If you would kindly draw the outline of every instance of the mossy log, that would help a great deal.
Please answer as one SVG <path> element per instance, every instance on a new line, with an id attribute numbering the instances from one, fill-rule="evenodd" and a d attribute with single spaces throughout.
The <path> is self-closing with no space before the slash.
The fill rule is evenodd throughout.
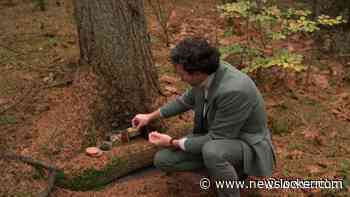
<path id="1" fill-rule="evenodd" d="M 57 174 L 56 186 L 66 188 L 66 189 L 84 191 L 89 190 L 98 189 L 119 178 L 137 170 L 144 168 L 153 164 L 153 158 L 158 149 L 157 147 L 142 138 L 132 140 L 128 143 L 115 147 L 110 151 L 107 152 L 102 156 L 98 158 L 93 158 L 89 157 L 83 153 L 78 156 L 70 162 L 71 168 L 74 168 L 74 166 L 78 161 L 84 164 L 83 168 L 72 170 L 62 171 Z M 177 131 L 169 134 L 175 138 L 184 135 L 185 131 Z"/>

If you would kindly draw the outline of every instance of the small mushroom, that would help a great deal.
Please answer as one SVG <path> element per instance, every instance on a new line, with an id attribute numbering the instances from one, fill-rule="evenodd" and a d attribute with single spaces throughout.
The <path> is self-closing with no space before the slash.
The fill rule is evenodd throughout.
<path id="1" fill-rule="evenodd" d="M 86 148 L 86 153 L 88 156 L 95 157 L 99 157 L 104 153 L 97 147 L 90 147 Z"/>

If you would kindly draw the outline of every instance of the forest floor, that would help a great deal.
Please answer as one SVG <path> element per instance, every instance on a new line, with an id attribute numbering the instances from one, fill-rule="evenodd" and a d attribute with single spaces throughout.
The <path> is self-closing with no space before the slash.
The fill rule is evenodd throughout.
<path id="1" fill-rule="evenodd" d="M 77 101 L 71 97 L 72 91 L 71 83 L 75 80 L 75 74 L 79 57 L 79 45 L 70 1 L 49 1 L 46 11 L 42 12 L 29 1 L 14 0 L 12 5 L 0 2 L 0 90 L 0 152 L 10 152 L 30 156 L 32 152 L 39 150 L 44 153 L 40 159 L 45 161 L 55 158 L 58 164 L 68 162 L 74 155 L 64 152 L 64 147 L 60 149 L 53 149 L 51 140 L 55 139 L 65 146 L 71 142 L 80 141 L 79 137 L 66 139 L 56 131 L 43 135 L 43 131 L 63 124 L 62 133 L 69 132 L 71 124 L 79 120 L 73 115 L 85 112 L 74 107 Z M 303 80 L 295 80 L 306 77 L 304 73 L 297 76 L 291 75 L 282 82 L 274 74 L 256 82 L 264 95 L 277 156 L 277 164 L 272 177 L 286 179 L 305 179 L 322 180 L 344 179 L 343 190 L 299 190 L 247 191 L 245 196 L 347 196 L 350 191 L 350 110 L 350 79 L 345 80 L 345 76 L 350 77 L 349 62 L 341 61 L 330 54 L 321 54 L 320 60 L 314 61 L 315 65 L 311 71 L 309 85 L 305 85 Z M 220 46 L 231 44 L 238 41 L 242 38 L 234 35 L 225 36 L 226 22 L 218 16 L 214 0 L 199 1 L 178 1 L 169 22 L 170 38 L 170 46 L 174 46 L 178 41 L 187 36 L 198 35 L 206 37 Z M 190 188 L 184 189 L 187 193 L 181 192 L 181 188 L 169 191 L 169 185 L 174 183 L 166 174 L 154 169 L 124 180 L 114 182 L 98 190 L 79 192 L 58 188 L 53 191 L 52 196 L 145 196 L 149 197 L 178 196 L 199 196 Z M 39 178 L 40 174 L 31 167 L 21 163 L 0 160 L 0 196 L 35 196 L 47 186 L 47 181 Z M 170 99 L 183 91 L 185 86 L 174 74 L 168 58 L 170 48 L 166 46 L 163 33 L 149 6 L 146 6 L 146 12 L 152 44 L 152 50 L 158 71 L 162 88 Z M 191 126 L 190 114 L 166 121 L 173 129 Z M 303 50 L 313 44 L 302 40 L 294 44 L 294 50 Z M 62 102 L 72 107 L 62 108 Z M 183 179 L 190 179 L 189 175 L 181 175 Z M 57 157 L 51 150 L 58 150 Z M 180 183 L 178 187 L 184 187 Z"/>

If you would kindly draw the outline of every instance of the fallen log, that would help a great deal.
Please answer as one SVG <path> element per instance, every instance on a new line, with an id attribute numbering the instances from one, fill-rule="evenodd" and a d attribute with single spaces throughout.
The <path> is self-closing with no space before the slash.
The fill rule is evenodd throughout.
<path id="1" fill-rule="evenodd" d="M 137 170 L 147 167 L 153 164 L 153 158 L 158 149 L 158 148 L 141 137 L 119 146 L 113 147 L 111 151 L 106 152 L 100 157 L 96 158 L 92 158 L 83 153 L 82 153 L 72 160 L 64 169 L 73 169 L 73 170 L 58 171 L 56 179 L 56 186 L 77 191 L 86 191 L 100 188 L 117 179 Z M 174 137 L 180 137 L 187 133 L 183 131 L 177 131 L 168 134 Z M 78 169 L 74 169 L 74 166 L 78 161 L 84 163 L 83 167 Z"/>

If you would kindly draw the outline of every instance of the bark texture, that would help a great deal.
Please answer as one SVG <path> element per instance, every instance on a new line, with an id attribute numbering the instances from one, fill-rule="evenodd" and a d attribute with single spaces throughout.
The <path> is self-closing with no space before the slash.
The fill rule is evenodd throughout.
<path id="1" fill-rule="evenodd" d="M 98 1 L 84 0 L 74 0 L 80 46 L 80 65 L 85 65 L 92 66 L 93 70 L 97 77 L 97 89 L 98 95 L 91 109 L 93 109 L 92 115 L 93 119 L 90 132 L 100 135 L 111 130 L 112 126 L 119 128 L 125 128 L 130 126 L 131 118 L 138 113 L 144 113 L 152 111 L 151 107 L 153 102 L 153 98 L 157 96 L 159 88 L 158 77 L 155 68 L 154 68 L 150 49 L 148 44 L 143 1 L 139 0 L 102 0 Z"/>
<path id="2" fill-rule="evenodd" d="M 127 144 L 123 144 L 117 147 L 115 147 L 110 151 L 103 154 L 100 158 L 96 159 L 89 157 L 85 154 L 81 154 L 74 158 L 70 164 L 66 166 L 66 169 L 75 169 L 73 170 L 66 170 L 61 172 L 57 177 L 57 186 L 72 190 L 83 191 L 91 190 L 102 187 L 115 180 L 137 170 L 153 165 L 153 158 L 158 149 L 157 147 L 143 139 L 136 139 Z M 189 132 L 184 129 L 178 129 L 167 133 L 176 138 L 186 135 Z M 83 168 L 76 169 L 76 163 L 84 163 Z"/>

